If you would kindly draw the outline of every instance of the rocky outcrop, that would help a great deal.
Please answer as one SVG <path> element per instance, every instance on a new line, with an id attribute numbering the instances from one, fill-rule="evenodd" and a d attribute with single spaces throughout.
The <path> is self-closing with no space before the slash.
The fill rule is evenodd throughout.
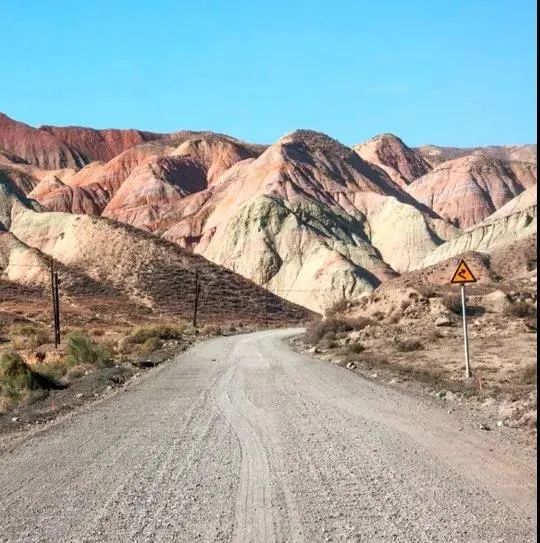
<path id="1" fill-rule="evenodd" d="M 389 176 L 392 180 L 402 187 L 406 186 L 414 180 L 428 173 L 432 168 L 430 164 L 418 153 L 412 149 L 406 146 L 402 140 L 393 134 L 382 134 L 355 146 L 353 148 L 363 159 L 382 168 Z"/>
<path id="2" fill-rule="evenodd" d="M 497 219 L 503 218 L 525 210 L 536 205 L 537 201 L 537 184 L 534 184 L 513 199 L 509 201 L 486 219 L 485 220 L 486 223 L 492 222 Z"/>
<path id="3" fill-rule="evenodd" d="M 511 162 L 480 156 L 469 156 L 445 162 L 426 175 L 416 180 L 407 187 L 407 191 L 416 199 L 432 209 L 444 218 L 461 228 L 467 228 L 482 221 L 527 188 L 536 184 L 537 174 L 536 164 L 520 162 Z"/>
<path id="4" fill-rule="evenodd" d="M 464 232 L 460 235 L 441 245 L 428 254 L 418 268 L 424 267 L 435 264 L 449 258 L 471 251 L 489 253 L 506 245 L 512 244 L 521 239 L 527 238 L 536 233 L 537 229 L 537 207 L 535 205 L 510 215 L 486 221 Z"/>
<path id="5" fill-rule="evenodd" d="M 0 169 L 0 232 L 9 230 L 14 216 L 22 210 L 29 209 L 41 210 L 42 208 L 38 203 L 28 198 L 20 187 L 15 184 L 12 179 Z"/>

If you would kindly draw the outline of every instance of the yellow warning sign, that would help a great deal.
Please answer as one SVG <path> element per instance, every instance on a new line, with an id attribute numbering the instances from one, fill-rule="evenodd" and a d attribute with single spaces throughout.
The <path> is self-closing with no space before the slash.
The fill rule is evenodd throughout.
<path id="1" fill-rule="evenodd" d="M 472 272 L 464 260 L 461 260 L 455 272 L 454 273 L 450 282 L 453 284 L 457 284 L 472 283 L 477 282 L 477 280 Z"/>

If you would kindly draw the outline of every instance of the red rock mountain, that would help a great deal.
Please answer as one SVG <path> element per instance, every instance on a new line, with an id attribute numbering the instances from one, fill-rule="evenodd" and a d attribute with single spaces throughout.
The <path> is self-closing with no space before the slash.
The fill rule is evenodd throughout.
<path id="1" fill-rule="evenodd" d="M 123 130 L 117 129 L 107 129 L 99 130 L 81 127 L 68 127 L 40 126 L 38 130 L 46 132 L 69 145 L 71 147 L 78 150 L 84 158 L 86 163 L 94 161 L 108 161 L 127 149 L 131 148 L 142 143 L 155 140 L 164 136 L 161 134 L 130 129 Z"/>
<path id="2" fill-rule="evenodd" d="M 461 228 L 467 228 L 480 222 L 527 188 L 537 183 L 537 169 L 535 164 L 531 163 L 501 160 L 482 155 L 471 155 L 442 163 L 429 173 L 410 184 L 406 189 L 414 198 L 434 210 L 441 216 Z"/>
<path id="3" fill-rule="evenodd" d="M 384 134 L 352 149 L 323 134 L 307 130 L 293 131 L 269 146 L 252 145 L 221 134 L 184 131 L 136 144 L 136 139 L 148 137 L 143 132 L 109 131 L 48 127 L 36 129 L 15 123 L 23 135 L 35 130 L 48 146 L 52 139 L 86 162 L 90 151 L 102 157 L 115 153 L 125 145 L 134 145 L 105 160 L 59 168 L 64 163 L 55 159 L 48 170 L 34 166 L 37 157 L 55 157 L 34 138 L 33 155 L 22 156 L 24 145 L 0 153 L 0 173 L 38 213 L 20 218 L 20 204 L 14 203 L 14 189 L 3 189 L 0 205 L 3 226 L 30 246 L 50 255 L 53 249 L 46 241 L 53 230 L 62 236 L 54 246 L 55 257 L 67 263 L 78 250 L 78 237 L 85 235 L 80 224 L 91 230 L 109 218 L 155 235 L 219 264 L 293 302 L 320 311 L 339 300 L 350 299 L 403 272 L 423 266 L 427 262 L 471 244 L 467 241 L 451 242 L 463 234 L 458 228 L 478 223 L 536 182 L 536 166 L 531 163 L 503 160 L 477 153 L 442 163 L 434 169 L 418 150 L 411 149 L 395 136 Z M 511 236 L 511 224 L 521 224 L 519 217 L 490 229 L 492 239 Z M 0 135 L 5 140 L 13 139 L 13 120 Z M 138 267 L 144 253 L 132 254 Z M 90 220 L 75 217 L 72 213 L 95 216 Z M 69 212 L 60 214 L 45 213 L 40 204 L 50 211 Z M 526 224 L 527 236 L 534 225 Z"/>
<path id="4" fill-rule="evenodd" d="M 402 140 L 393 134 L 381 134 L 363 143 L 356 145 L 353 148 L 363 159 L 380 167 L 389 175 L 391 179 L 401 186 L 405 187 L 414 180 L 428 173 L 432 168 L 430 164 L 423 158 L 421 154 L 406 146 Z"/>
<path id="5" fill-rule="evenodd" d="M 121 152 L 138 144 L 160 138 L 163 135 L 133 130 L 99 130 L 75 127 L 67 127 L 63 128 L 47 126 L 36 128 L 14 120 L 4 114 L 0 113 L 0 149 L 19 157 L 30 164 L 46 170 L 66 168 L 78 169 L 95 160 L 109 160 Z"/>

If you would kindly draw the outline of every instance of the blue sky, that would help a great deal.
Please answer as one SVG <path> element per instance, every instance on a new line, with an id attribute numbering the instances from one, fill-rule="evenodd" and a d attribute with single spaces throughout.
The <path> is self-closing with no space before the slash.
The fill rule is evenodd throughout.
<path id="1" fill-rule="evenodd" d="M 216 0 L 212 1 L 132 0 L 77 2 L 50 0 L 3 1 L 0 12 L 0 62 L 3 80 L 0 86 L 0 111 L 30 124 L 84 125 L 98 127 L 131 127 L 159 131 L 187 129 L 209 129 L 265 144 L 298 127 L 320 130 L 350 145 L 382 132 L 395 132 L 411 145 L 429 143 L 460 146 L 536 142 L 536 6 L 533 0 L 453 0 L 429 1 L 369 0 L 298 1 Z"/>

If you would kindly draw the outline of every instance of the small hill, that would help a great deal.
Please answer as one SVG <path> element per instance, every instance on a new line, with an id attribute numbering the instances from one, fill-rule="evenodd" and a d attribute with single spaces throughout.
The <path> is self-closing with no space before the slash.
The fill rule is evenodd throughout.
<path id="1" fill-rule="evenodd" d="M 10 251 L 8 264 L 3 273 L 12 280 L 14 272 L 18 282 L 25 284 L 43 283 L 42 275 L 37 280 L 35 267 L 17 267 L 17 271 L 10 270 L 10 266 L 15 267 L 13 251 L 30 251 L 34 259 L 36 254 L 52 257 L 78 277 L 88 277 L 87 285 L 102 286 L 122 293 L 135 303 L 146 307 L 154 312 L 172 314 L 188 320 L 192 313 L 195 294 L 195 271 L 201 281 L 200 318 L 209 321 L 242 320 L 246 322 L 263 321 L 267 315 L 270 322 L 297 322 L 310 317 L 310 312 L 265 291 L 253 283 L 199 256 L 188 254 L 175 245 L 130 227 L 101 218 L 61 213 L 37 212 L 28 209 L 18 212 L 11 224 L 10 233 L 19 245 Z"/>

